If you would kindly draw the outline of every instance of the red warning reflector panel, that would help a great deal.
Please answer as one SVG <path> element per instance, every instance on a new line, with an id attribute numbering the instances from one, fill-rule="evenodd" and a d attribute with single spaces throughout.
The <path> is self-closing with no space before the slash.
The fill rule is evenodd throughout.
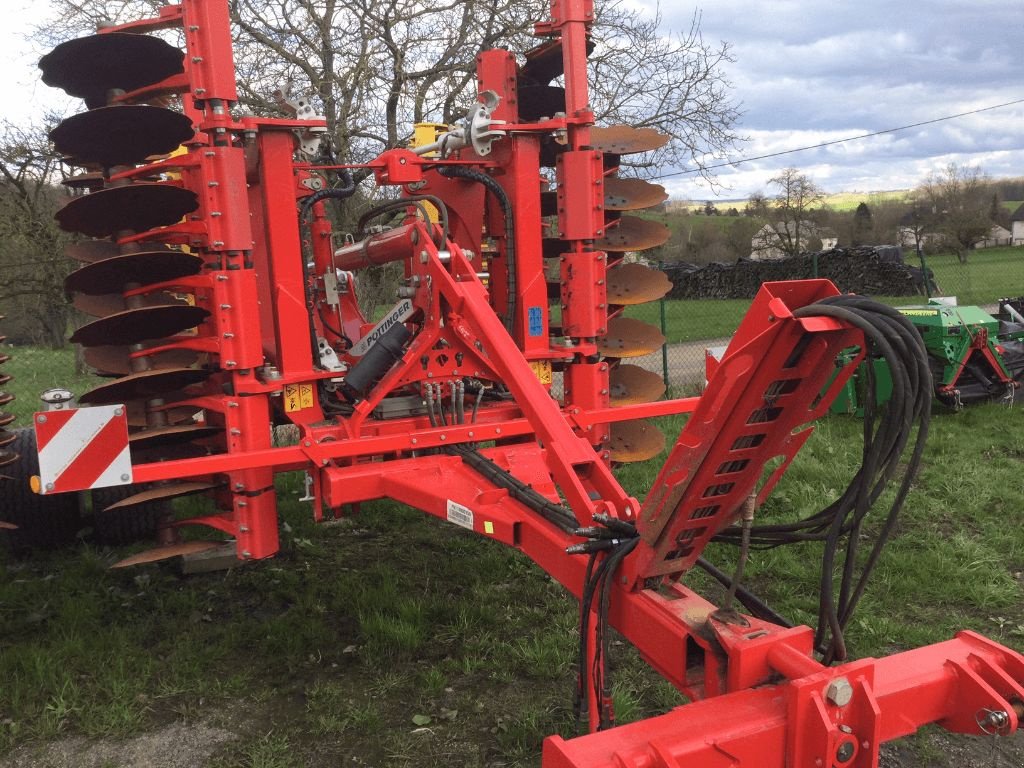
<path id="1" fill-rule="evenodd" d="M 104 405 L 99 406 L 35 413 L 33 419 L 37 440 L 40 478 L 39 493 L 44 494 L 84 490 L 101 487 L 130 484 L 132 480 L 132 468 L 129 448 L 127 415 L 124 405 Z"/>

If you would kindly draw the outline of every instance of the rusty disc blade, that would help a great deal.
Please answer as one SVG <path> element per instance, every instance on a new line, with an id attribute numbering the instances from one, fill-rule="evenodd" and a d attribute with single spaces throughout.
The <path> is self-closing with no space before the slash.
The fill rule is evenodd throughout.
<path id="1" fill-rule="evenodd" d="M 95 163 L 105 167 L 142 163 L 147 157 L 172 151 L 193 137 L 194 132 L 191 120 L 182 113 L 161 107 L 140 104 L 103 107 L 74 115 L 62 121 L 48 134 L 57 151 L 71 156 L 79 163 Z"/>
<path id="2" fill-rule="evenodd" d="M 664 297 L 672 288 L 672 283 L 664 272 L 636 263 L 624 263 L 607 271 L 607 298 L 610 303 L 621 305 L 634 305 L 655 301 Z"/>
<path id="3" fill-rule="evenodd" d="M 605 209 L 610 210 L 623 211 L 644 209 L 660 205 L 668 199 L 668 194 L 664 187 L 641 179 L 633 178 L 608 177 L 604 179 L 605 202 Z"/>
<path id="4" fill-rule="evenodd" d="M 129 309 L 126 298 L 120 293 L 96 295 L 90 295 L 82 293 L 75 293 L 73 301 L 73 306 L 80 311 L 94 317 L 103 317 Z M 160 291 L 156 293 L 136 296 L 133 300 L 141 307 L 160 306 L 188 306 L 187 302 L 165 291 Z"/>
<path id="5" fill-rule="evenodd" d="M 18 461 L 20 457 L 20 454 L 7 450 L 0 450 L 0 467 L 8 466 Z"/>
<path id="6" fill-rule="evenodd" d="M 0 406 L 5 405 L 13 401 L 16 397 L 12 394 L 7 392 L 0 392 Z"/>
<path id="7" fill-rule="evenodd" d="M 605 231 L 605 237 L 595 242 L 595 247 L 605 251 L 614 252 L 640 251 L 660 246 L 667 242 L 671 234 L 669 228 L 661 223 L 633 216 L 622 215 L 614 227 L 610 221 Z"/>
<path id="8" fill-rule="evenodd" d="M 610 424 L 610 439 L 609 450 L 612 460 L 621 463 L 634 463 L 648 460 L 658 455 L 665 448 L 665 437 L 653 422 L 641 419 L 614 423 Z"/>
<path id="9" fill-rule="evenodd" d="M 0 529 L 9 530 L 17 530 L 18 526 L 14 524 L 10 523 L 6 521 L 0 521 Z M 9 480 L 10 478 L 5 476 L 1 479 Z"/>
<path id="10" fill-rule="evenodd" d="M 525 84 L 518 87 L 518 97 L 519 119 L 526 121 L 534 121 L 544 117 L 550 117 L 559 112 L 565 112 L 566 107 L 565 98 L 565 89 L 559 86 Z"/>
<path id="11" fill-rule="evenodd" d="M 118 375 L 126 375 L 132 372 L 130 350 L 129 346 L 99 346 L 85 349 L 83 357 L 86 364 L 100 372 Z M 168 349 L 145 357 L 148 369 L 187 368 L 195 363 L 198 359 L 198 353 L 188 349 Z"/>
<path id="12" fill-rule="evenodd" d="M 0 373 L 0 385 L 3 385 L 9 382 L 13 379 L 13 376 L 9 374 Z"/>
<path id="13" fill-rule="evenodd" d="M 153 418 L 159 418 L 168 424 L 183 424 L 191 422 L 203 410 L 199 407 L 193 405 L 152 407 L 152 398 L 148 400 L 144 399 L 127 401 L 126 405 L 129 426 L 140 427 L 151 426 Z M 172 402 L 184 398 L 184 393 L 178 392 L 162 393 L 161 399 Z"/>
<path id="14" fill-rule="evenodd" d="M 606 127 L 592 127 L 590 133 L 590 142 L 593 148 L 609 154 L 624 155 L 651 151 L 661 148 L 668 142 L 670 137 L 652 128 L 638 128 L 626 125 L 617 125 Z"/>
<path id="15" fill-rule="evenodd" d="M 0 447 L 4 447 L 10 444 L 16 440 L 18 435 L 14 432 L 4 431 L 6 430 L 0 430 Z"/>
<path id="16" fill-rule="evenodd" d="M 93 35 L 71 40 L 59 45 L 39 61 L 43 82 L 52 87 L 60 88 L 71 96 L 83 98 L 90 109 L 107 104 L 107 92 L 112 89 L 130 91 L 160 82 L 171 76 L 184 72 L 183 59 L 185 53 L 159 38 L 145 35 L 125 33 L 110 33 Z"/>
<path id="17" fill-rule="evenodd" d="M 89 263 L 117 256 L 120 252 L 116 244 L 108 240 L 88 240 L 68 245 L 65 250 L 65 255 L 74 260 L 85 263 Z"/>
<path id="18" fill-rule="evenodd" d="M 16 416 L 14 414 L 6 412 L 0 412 L 0 428 L 8 426 L 16 420 Z"/>
<path id="19" fill-rule="evenodd" d="M 105 180 L 102 173 L 98 171 L 80 173 L 65 179 L 60 183 L 70 189 L 92 191 L 102 188 Z"/>
<path id="20" fill-rule="evenodd" d="M 11 356 L 6 354 L 0 353 L 0 364 L 8 362 L 11 358 Z M 0 344 L 7 338 L 4 336 L 0 336 Z"/>
<path id="21" fill-rule="evenodd" d="M 224 542 L 191 541 L 155 548 L 141 552 L 117 562 L 110 566 L 112 569 L 156 562 L 205 551 L 221 546 Z"/>
<path id="22" fill-rule="evenodd" d="M 203 381 L 211 374 L 207 371 L 191 368 L 169 368 L 135 373 L 95 388 L 85 393 L 79 398 L 79 402 L 96 405 L 114 404 L 142 398 L 155 398 L 175 390 Z"/>
<path id="23" fill-rule="evenodd" d="M 61 229 L 99 238 L 110 236 L 122 230 L 141 232 L 158 227 L 173 224 L 198 207 L 198 196 L 192 191 L 162 183 L 136 183 L 123 186 L 106 188 L 80 197 L 73 198 L 58 211 L 55 216 Z"/>
<path id="24" fill-rule="evenodd" d="M 197 274 L 202 270 L 203 259 L 194 254 L 171 250 L 155 250 L 120 255 L 100 260 L 86 265 L 68 275 L 64 284 L 65 290 L 69 292 L 75 291 L 87 294 L 105 294 L 122 290 L 126 284 L 133 283 L 143 285 L 166 281 Z"/>
<path id="25" fill-rule="evenodd" d="M 150 449 L 186 443 L 223 433 L 223 428 L 196 424 L 184 424 L 149 428 L 129 435 L 129 444 L 134 449 Z"/>
<path id="26" fill-rule="evenodd" d="M 136 506 L 156 501 L 168 500 L 201 493 L 219 488 L 224 484 L 208 482 L 181 482 L 151 488 L 123 499 L 105 508 L 104 511 Z"/>
<path id="27" fill-rule="evenodd" d="M 625 358 L 640 357 L 652 353 L 660 348 L 665 342 L 665 338 L 656 327 L 639 320 L 618 316 L 609 321 L 607 335 L 598 339 L 598 350 L 607 357 Z"/>
<path id="28" fill-rule="evenodd" d="M 78 329 L 69 339 L 74 343 L 78 343 L 84 346 L 94 346 L 114 344 L 132 344 L 152 339 L 158 339 L 174 335 L 201 324 L 210 314 L 207 310 L 197 307 L 185 305 L 146 307 L 119 312 L 96 320 Z"/>
<path id="29" fill-rule="evenodd" d="M 660 374 L 631 364 L 621 364 L 614 367 L 610 373 L 610 401 L 613 406 L 629 405 L 653 402 L 659 399 L 664 395 L 666 388 L 664 380 Z"/>

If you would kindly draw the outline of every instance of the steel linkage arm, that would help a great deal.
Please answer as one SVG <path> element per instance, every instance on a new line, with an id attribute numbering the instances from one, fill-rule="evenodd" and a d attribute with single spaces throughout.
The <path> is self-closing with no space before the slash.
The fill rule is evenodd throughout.
<path id="1" fill-rule="evenodd" d="M 829 669 L 782 645 L 769 655 L 770 664 L 787 679 L 777 684 L 733 693 L 682 706 L 665 715 L 567 741 L 553 736 L 544 743 L 543 768 L 788 768 L 793 767 L 872 768 L 879 765 L 879 747 L 884 742 L 910 734 L 930 722 L 957 733 L 1006 735 L 1016 730 L 1024 713 L 1024 656 L 971 632 L 961 632 L 953 640 L 879 659 L 865 659 Z"/>

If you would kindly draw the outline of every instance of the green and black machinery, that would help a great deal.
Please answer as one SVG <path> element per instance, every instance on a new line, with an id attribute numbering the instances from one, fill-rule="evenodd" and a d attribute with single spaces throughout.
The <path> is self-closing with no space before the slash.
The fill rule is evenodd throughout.
<path id="1" fill-rule="evenodd" d="M 936 399 L 955 410 L 976 402 L 999 400 L 1011 403 L 1023 396 L 1021 384 L 1024 379 L 1024 297 L 1000 299 L 997 315 L 993 316 L 979 306 L 956 306 L 934 299 L 927 304 L 897 308 L 911 321 L 922 337 L 929 355 Z M 833 412 L 862 414 L 866 389 L 869 379 L 866 365 L 872 365 L 877 402 L 885 402 L 891 392 L 891 377 L 883 360 L 875 359 L 863 363 L 831 407 Z"/>

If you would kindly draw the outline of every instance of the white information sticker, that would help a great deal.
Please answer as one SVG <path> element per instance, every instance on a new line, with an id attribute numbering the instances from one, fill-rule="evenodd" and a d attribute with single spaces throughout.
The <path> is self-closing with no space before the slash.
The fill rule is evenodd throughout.
<path id="1" fill-rule="evenodd" d="M 474 514 L 472 510 L 451 500 L 447 500 L 447 520 L 454 524 L 473 531 L 474 523 Z"/>

